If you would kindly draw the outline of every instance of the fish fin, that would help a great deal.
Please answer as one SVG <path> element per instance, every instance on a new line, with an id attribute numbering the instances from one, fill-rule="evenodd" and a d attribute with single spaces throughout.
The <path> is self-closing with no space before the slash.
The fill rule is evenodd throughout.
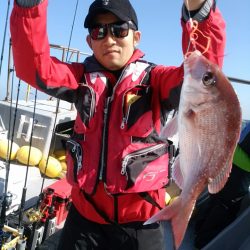
<path id="1" fill-rule="evenodd" d="M 161 130 L 160 135 L 161 138 L 166 138 L 173 137 L 176 133 L 177 135 L 178 130 L 177 119 L 178 115 L 175 115 L 171 120 L 167 122 Z"/>
<path id="2" fill-rule="evenodd" d="M 232 160 L 226 162 L 226 163 L 219 174 L 213 179 L 210 179 L 208 186 L 208 189 L 209 193 L 216 193 L 220 191 L 225 185 L 227 181 L 231 171 L 232 165 Z"/>
<path id="3" fill-rule="evenodd" d="M 143 225 L 146 225 L 154 223 L 158 221 L 168 220 L 174 215 L 171 213 L 175 213 L 176 211 L 170 209 L 171 206 L 172 208 L 172 205 L 170 205 L 166 207 L 161 210 L 155 214 L 145 222 L 144 223 Z"/>
<path id="4" fill-rule="evenodd" d="M 176 158 L 172 167 L 172 177 L 177 185 L 178 185 L 178 186 L 181 190 L 183 186 L 183 177 L 182 172 L 180 166 L 180 159 L 179 154 Z"/>
<path id="5" fill-rule="evenodd" d="M 143 224 L 145 225 L 150 224 L 155 222 L 158 221 L 167 220 L 171 220 L 171 224 L 174 241 L 175 249 L 178 249 L 180 246 L 184 237 L 188 224 L 190 218 L 194 208 L 195 203 L 191 202 L 187 203 L 189 204 L 184 206 L 183 207 L 181 197 L 177 197 L 171 204 L 160 211 L 154 215 L 148 220 Z"/>

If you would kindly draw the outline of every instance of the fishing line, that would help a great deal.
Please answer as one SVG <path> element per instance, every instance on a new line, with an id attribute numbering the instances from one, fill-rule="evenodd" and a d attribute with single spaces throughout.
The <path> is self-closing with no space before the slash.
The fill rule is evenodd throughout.
<path id="1" fill-rule="evenodd" d="M 189 6 L 189 0 L 186 1 L 188 13 L 189 21 L 190 19 L 192 23 L 192 21 L 191 15 L 189 10 L 190 9 Z"/>
<path id="2" fill-rule="evenodd" d="M 12 82 L 11 93 L 10 100 L 9 115 L 9 122 L 8 127 L 10 131 L 11 125 L 11 120 L 12 122 L 11 116 L 12 118 L 12 113 L 13 97 L 13 93 L 14 77 L 14 69 L 13 67 Z M 8 139 L 7 152 L 7 156 L 6 160 L 9 159 L 9 153 L 11 156 L 11 152 L 9 152 L 10 142 L 10 134 L 8 130 Z M 13 142 L 12 140 L 11 144 Z"/>
<path id="3" fill-rule="evenodd" d="M 66 62 L 68 61 L 69 49 L 71 45 L 71 42 L 74 28 L 76 15 L 77 13 L 79 0 L 77 0 L 76 4 L 75 9 L 73 20 L 71 28 L 70 36 L 68 46 L 66 58 Z"/>
<path id="4" fill-rule="evenodd" d="M 8 0 L 7 11 L 5 23 L 5 25 L 3 39 L 2 48 L 0 62 L 0 75 L 1 77 L 1 73 L 3 58 L 4 52 L 5 42 L 7 30 L 8 19 L 10 6 L 10 0 Z"/>
<path id="5" fill-rule="evenodd" d="M 189 9 L 189 0 L 186 1 L 187 7 L 188 15 L 191 25 L 192 28 L 192 20 L 191 15 Z M 191 44 L 191 40 L 190 38 L 188 45 L 187 50 L 185 54 L 185 56 L 188 52 L 190 48 Z"/>
<path id="6" fill-rule="evenodd" d="M 45 180 L 46 173 L 48 165 L 49 157 L 52 152 L 53 152 L 54 148 L 51 151 L 51 146 L 52 142 L 51 140 L 50 149 L 46 159 L 46 163 L 43 177 L 42 182 L 42 184 L 40 192 L 41 195 L 43 192 L 43 191 Z M 56 128 L 56 122 L 58 114 L 59 106 L 58 104 L 60 103 L 58 101 L 56 108 L 55 114 L 55 118 L 53 126 L 52 135 L 54 136 Z M 54 146 L 55 144 L 55 138 L 52 137 L 53 143 Z"/>
<path id="7" fill-rule="evenodd" d="M 69 52 L 71 44 L 72 37 L 74 28 L 76 15 L 77 13 L 79 0 L 77 0 L 75 8 L 74 16 L 73 19 L 71 29 L 69 40 L 67 48 L 66 61 L 65 59 L 66 63 L 68 60 Z M 55 123 L 56 123 L 59 107 L 60 103 L 60 99 L 57 100 L 56 110 Z M 51 147 L 52 149 L 51 151 L 53 152 L 55 148 L 55 140 L 53 140 L 53 146 Z M 47 164 L 48 164 L 46 160 L 46 164 L 45 171 L 47 170 Z M 56 133 L 55 132 L 55 130 L 53 130 L 52 134 Z M 56 126 L 54 125 L 53 127 L 55 128 Z"/>
<path id="8" fill-rule="evenodd" d="M 20 90 L 21 81 L 19 78 L 18 86 L 16 102 L 14 113 L 12 129 L 11 140 L 10 148 L 10 152 L 7 163 L 6 170 L 6 174 L 5 189 L 5 193 L 7 193 L 7 189 L 9 177 L 9 172 L 11 159 L 12 147 L 14 139 L 14 134 L 16 122 L 17 114 L 17 109 L 19 100 L 19 96 Z M 10 127 L 9 128 L 10 130 Z"/>
<path id="9" fill-rule="evenodd" d="M 192 51 L 189 51 L 191 47 L 191 45 L 193 46 L 193 52 L 194 50 L 198 50 L 203 54 L 204 54 L 209 50 L 211 43 L 211 38 L 203 33 L 198 27 L 199 25 L 198 21 L 192 19 L 189 6 L 189 0 L 187 0 L 186 3 L 187 10 L 189 19 L 187 22 L 187 27 L 189 30 L 189 41 L 187 49 L 185 55 L 184 53 L 184 58 L 188 57 L 192 52 Z M 206 39 L 207 43 L 206 46 L 203 45 L 198 42 L 197 41 L 200 36 L 201 36 Z M 200 49 L 197 48 L 199 47 Z"/>
<path id="10" fill-rule="evenodd" d="M 72 23 L 70 35 L 68 44 L 66 57 L 66 61 L 67 63 L 69 53 L 69 49 L 70 49 L 73 32 L 74 28 L 76 15 L 77 13 L 79 0 L 77 0 L 76 3 L 75 8 L 74 15 Z M 55 137 L 54 137 L 51 142 L 49 153 L 47 157 L 46 162 L 43 179 L 41 188 L 40 193 L 41 194 L 42 194 L 44 186 L 45 181 L 45 177 L 48 165 L 49 155 L 54 151 L 55 147 Z M 60 105 L 60 101 L 61 100 L 57 99 L 57 102 L 55 114 L 55 118 L 53 127 L 52 134 L 54 136 L 56 128 L 56 123 L 58 115 L 59 105 Z"/>

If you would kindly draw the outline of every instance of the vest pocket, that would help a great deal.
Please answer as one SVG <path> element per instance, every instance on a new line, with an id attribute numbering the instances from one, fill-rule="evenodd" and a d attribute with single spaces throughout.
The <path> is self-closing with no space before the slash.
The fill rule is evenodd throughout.
<path id="1" fill-rule="evenodd" d="M 139 85 L 127 91 L 123 96 L 122 113 L 122 119 L 120 127 L 126 135 L 127 134 L 133 136 L 146 137 L 152 130 L 152 121 L 151 98 L 151 87 L 143 85 Z"/>
<path id="2" fill-rule="evenodd" d="M 80 88 L 79 95 L 75 104 L 75 106 L 78 112 L 83 123 L 86 127 L 89 127 L 89 124 L 94 115 L 96 108 L 96 94 L 93 88 L 87 85 L 82 85 Z"/>
<path id="3" fill-rule="evenodd" d="M 66 153 L 67 169 L 66 177 L 68 182 L 72 185 L 78 184 L 78 178 L 79 174 L 82 169 L 82 160 L 83 156 L 82 149 L 81 145 L 77 142 L 71 139 L 68 139 L 66 143 L 67 155 Z"/>
<path id="4" fill-rule="evenodd" d="M 121 171 L 121 175 L 126 176 L 126 183 L 125 192 L 140 192 L 159 189 L 166 185 L 168 181 L 168 144 L 164 144 L 155 145 L 142 149 L 132 152 L 123 157 Z"/>

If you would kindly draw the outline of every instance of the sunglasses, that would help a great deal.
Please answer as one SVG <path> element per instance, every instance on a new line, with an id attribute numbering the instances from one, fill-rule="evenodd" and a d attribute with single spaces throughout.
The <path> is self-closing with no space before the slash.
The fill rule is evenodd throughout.
<path id="1" fill-rule="evenodd" d="M 137 30 L 137 28 L 135 24 L 133 22 L 129 21 L 127 22 L 119 22 L 108 24 L 98 24 L 90 28 L 89 29 L 89 33 L 92 39 L 95 40 L 100 40 L 105 38 L 108 33 L 108 28 L 110 31 L 111 35 L 117 38 L 123 38 L 127 36 L 128 36 L 129 30 L 129 29 L 136 30 Z"/>

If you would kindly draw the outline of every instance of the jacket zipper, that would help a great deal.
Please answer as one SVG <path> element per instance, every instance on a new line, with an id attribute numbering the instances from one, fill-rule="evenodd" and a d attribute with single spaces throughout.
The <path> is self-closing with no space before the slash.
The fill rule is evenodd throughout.
<path id="1" fill-rule="evenodd" d="M 131 158 L 136 157 L 147 154 L 148 153 L 159 149 L 163 147 L 167 147 L 166 146 L 165 144 L 158 144 L 151 147 L 147 148 L 146 148 L 142 150 L 137 151 L 130 154 L 126 155 L 122 161 L 121 175 L 126 175 L 127 177 L 127 166 L 128 162 Z"/>
<path id="2" fill-rule="evenodd" d="M 73 145 L 71 146 L 70 147 L 71 157 L 73 158 L 74 164 L 73 172 L 74 176 L 74 181 L 77 182 L 77 177 L 79 173 L 79 172 L 82 168 L 82 151 L 81 147 L 78 143 L 73 140 L 69 139 L 68 141 L 67 139 L 67 143 Z M 75 164 L 75 160 L 76 162 L 76 167 Z M 74 156 L 71 155 L 73 154 Z"/>
<path id="3" fill-rule="evenodd" d="M 91 119 L 94 115 L 95 111 L 95 105 L 96 107 L 95 102 L 96 102 L 95 97 L 95 93 L 93 89 L 93 88 L 86 84 L 82 84 L 89 89 L 92 97 L 91 99 L 92 101 L 91 100 L 90 113 L 90 117 Z"/>
<path id="4" fill-rule="evenodd" d="M 127 122 L 130 110 L 130 105 L 128 108 L 126 114 L 124 111 L 125 101 L 125 97 L 129 91 L 132 91 L 130 90 L 134 88 L 131 88 L 125 92 L 123 96 L 122 103 L 122 112 L 123 116 L 122 121 L 120 127 L 122 129 L 124 129 L 126 124 L 127 124 Z"/>
<path id="5" fill-rule="evenodd" d="M 105 167 L 106 163 L 107 147 L 107 133 L 108 128 L 107 126 L 109 118 L 110 103 L 113 101 L 115 91 L 117 87 L 121 80 L 126 68 L 124 68 L 116 84 L 113 88 L 112 93 L 112 95 L 108 97 L 107 98 L 105 102 L 104 113 L 104 122 L 102 140 L 101 159 L 100 165 L 99 180 L 103 180 L 104 179 Z M 105 180 L 104 181 L 105 183 Z"/>
<path id="6" fill-rule="evenodd" d="M 101 160 L 99 176 L 99 180 L 103 180 L 104 175 L 104 171 L 106 162 L 107 146 L 106 147 L 107 138 L 107 134 L 108 126 L 107 128 L 109 113 L 109 109 L 111 97 L 108 97 L 105 102 L 104 113 L 104 123 L 102 139 L 102 143 Z"/>
<path id="7" fill-rule="evenodd" d="M 77 152 L 76 156 L 77 162 L 77 174 L 79 171 L 82 167 L 82 152 L 78 152 Z M 71 150 L 72 154 L 73 153 L 76 151 L 77 147 L 77 145 L 73 142 L 75 141 L 69 140 L 68 139 L 68 143 L 73 144 L 73 148 Z M 81 149 L 79 150 L 81 151 Z"/>

